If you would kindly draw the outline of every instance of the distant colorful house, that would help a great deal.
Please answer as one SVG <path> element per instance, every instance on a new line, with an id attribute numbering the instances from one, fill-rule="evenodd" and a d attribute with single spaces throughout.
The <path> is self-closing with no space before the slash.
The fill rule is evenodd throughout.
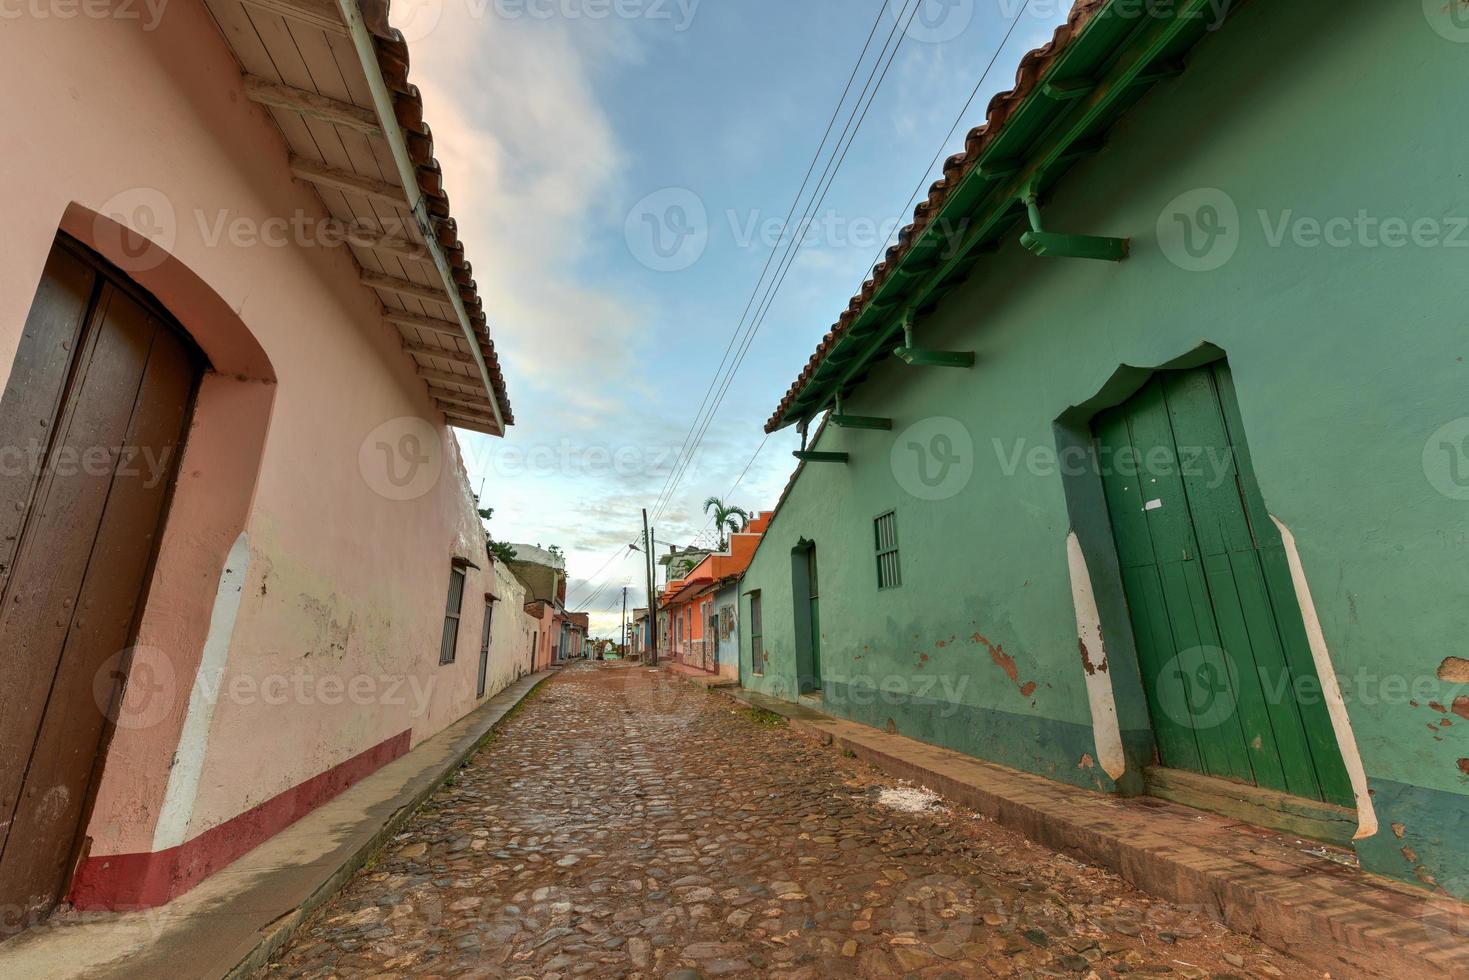
<path id="1" fill-rule="evenodd" d="M 508 563 L 515 575 L 526 587 L 526 611 L 533 621 L 535 629 L 532 654 L 533 669 L 539 671 L 565 662 L 565 650 L 570 634 L 565 608 L 566 582 L 564 559 L 548 550 L 532 545 L 514 543 L 515 559 Z"/>
<path id="2" fill-rule="evenodd" d="M 750 563 L 772 515 L 765 513 L 756 516 L 744 531 L 731 535 L 727 551 L 709 553 L 683 577 L 671 580 L 661 596 L 660 605 L 668 613 L 670 628 L 669 646 L 666 655 L 677 662 L 707 672 L 738 679 L 736 585 Z"/>
<path id="3" fill-rule="evenodd" d="M 586 642 L 589 629 L 589 613 L 567 613 L 562 617 L 563 628 L 561 648 L 562 654 L 562 662 L 575 659 L 580 659 L 585 656 Z"/>
<path id="4" fill-rule="evenodd" d="M 651 641 L 651 622 L 648 608 L 634 608 L 632 616 L 633 628 L 631 632 L 631 642 L 628 652 L 628 656 L 636 658 L 645 658 Z"/>

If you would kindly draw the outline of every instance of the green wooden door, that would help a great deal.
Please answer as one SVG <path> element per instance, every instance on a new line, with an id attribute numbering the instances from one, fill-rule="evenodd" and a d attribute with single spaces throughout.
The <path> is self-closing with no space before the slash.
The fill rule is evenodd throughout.
<path id="1" fill-rule="evenodd" d="M 1254 477 L 1228 367 L 1222 362 L 1202 369 L 1160 373 L 1126 403 L 1097 417 L 1093 428 L 1159 754 L 1164 766 L 1232 779 L 1315 800 L 1351 806 L 1353 795 L 1327 712 L 1278 531 L 1269 517 Z"/>
<path id="2" fill-rule="evenodd" d="M 792 589 L 796 671 L 799 694 L 816 695 L 822 689 L 820 641 L 819 593 L 816 548 L 813 542 L 801 541 L 792 552 Z"/>
<path id="3" fill-rule="evenodd" d="M 811 682 L 813 690 L 819 691 L 822 687 L 821 651 L 821 632 L 819 608 L 818 564 L 815 545 L 808 552 L 809 603 L 811 658 Z"/>

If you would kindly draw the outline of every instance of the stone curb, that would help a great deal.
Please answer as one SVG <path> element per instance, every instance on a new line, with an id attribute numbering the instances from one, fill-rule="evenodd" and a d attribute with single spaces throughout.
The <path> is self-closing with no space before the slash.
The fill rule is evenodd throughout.
<path id="1" fill-rule="evenodd" d="M 897 777 L 919 784 L 1047 847 L 1110 870 L 1140 890 L 1176 904 L 1202 909 L 1225 925 L 1337 977 L 1469 977 L 1469 939 L 1428 922 L 1469 914 L 1461 905 L 1373 875 L 1355 871 L 1275 842 L 1242 824 L 1160 800 L 1122 800 L 992 764 L 958 753 L 737 688 L 716 692 L 742 706 L 760 708 L 782 715 L 791 729 Z"/>
<path id="2" fill-rule="evenodd" d="M 464 745 L 457 749 L 444 767 L 400 805 L 374 835 L 360 847 L 342 864 L 294 911 L 275 921 L 254 947 L 224 976 L 224 980 L 245 980 L 270 963 L 272 957 L 288 943 L 296 931 L 309 916 L 333 897 L 351 880 L 353 876 L 379 854 L 432 795 L 500 729 L 511 712 L 560 671 L 548 670 L 531 676 L 536 679 L 483 730 L 471 736 L 464 736 Z M 479 710 L 491 708 L 494 698 Z"/>

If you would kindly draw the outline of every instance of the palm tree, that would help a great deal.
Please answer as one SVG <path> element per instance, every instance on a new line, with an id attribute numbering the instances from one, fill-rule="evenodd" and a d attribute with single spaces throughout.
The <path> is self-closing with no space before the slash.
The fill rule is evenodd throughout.
<path id="1" fill-rule="evenodd" d="M 706 514 L 713 510 L 715 528 L 719 538 L 719 551 L 725 551 L 729 545 L 728 533 L 743 531 L 750 521 L 751 515 L 741 508 L 727 505 L 719 498 L 711 496 L 704 502 L 704 510 Z"/>

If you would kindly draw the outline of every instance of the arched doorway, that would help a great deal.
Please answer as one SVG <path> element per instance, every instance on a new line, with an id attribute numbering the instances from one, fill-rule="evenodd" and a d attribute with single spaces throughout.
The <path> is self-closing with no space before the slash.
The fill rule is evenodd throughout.
<path id="1" fill-rule="evenodd" d="M 1198 368 L 1158 371 L 1127 401 L 1096 416 L 1092 423 L 1105 494 L 1161 766 L 1149 783 L 1179 771 L 1243 783 L 1342 808 L 1353 806 L 1354 793 L 1314 663 L 1280 533 L 1272 521 L 1256 481 L 1230 368 L 1222 359 Z"/>
<path id="2" fill-rule="evenodd" d="M 816 546 L 814 542 L 802 540 L 792 552 L 792 587 L 797 678 L 799 692 L 802 696 L 819 697 L 822 691 L 821 633 L 819 606 L 819 578 L 817 568 Z"/>
<path id="3" fill-rule="evenodd" d="M 122 696 L 136 633 L 200 378 L 208 366 L 203 355 L 160 305 L 99 256 L 63 235 L 50 253 L 0 405 L 0 443 L 11 456 L 0 467 L 0 903 L 10 910 L 0 935 L 26 928 L 48 913 L 66 894 L 88 817 L 115 707 Z"/>

